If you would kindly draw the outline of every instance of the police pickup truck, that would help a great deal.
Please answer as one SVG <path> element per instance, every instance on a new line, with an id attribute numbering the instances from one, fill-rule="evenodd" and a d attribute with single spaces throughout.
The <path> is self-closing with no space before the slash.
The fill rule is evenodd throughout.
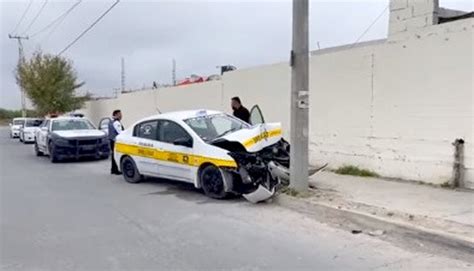
<path id="1" fill-rule="evenodd" d="M 92 123 L 87 119 L 79 117 L 61 117 L 46 119 L 36 131 L 35 138 L 35 152 L 37 156 L 48 155 L 52 163 L 58 162 L 64 159 L 78 159 L 84 157 L 90 157 L 100 159 L 108 158 L 110 153 L 109 143 L 107 135 L 102 131 L 96 129 Z"/>

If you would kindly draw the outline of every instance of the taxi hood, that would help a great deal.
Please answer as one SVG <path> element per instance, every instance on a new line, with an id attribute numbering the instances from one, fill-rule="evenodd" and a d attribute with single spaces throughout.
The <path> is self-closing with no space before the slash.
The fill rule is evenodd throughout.
<path id="1" fill-rule="evenodd" d="M 216 143 L 225 141 L 232 142 L 238 142 L 244 147 L 247 152 L 257 152 L 271 145 L 273 145 L 280 141 L 282 137 L 282 131 L 280 123 L 266 123 L 262 124 L 255 125 L 250 128 L 246 129 L 242 129 L 221 137 L 213 141 Z M 216 145 L 221 145 L 219 144 L 213 144 Z"/>
<path id="2" fill-rule="evenodd" d="M 102 137 L 106 136 L 105 132 L 98 130 L 88 129 L 84 129 L 86 130 L 70 130 L 58 131 L 54 131 L 53 133 L 60 137 L 69 138 L 91 137 Z"/>

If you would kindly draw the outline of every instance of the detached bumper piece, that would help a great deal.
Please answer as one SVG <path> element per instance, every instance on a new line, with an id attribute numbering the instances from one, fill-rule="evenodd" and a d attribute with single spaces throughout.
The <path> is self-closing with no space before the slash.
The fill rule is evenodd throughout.
<path id="1" fill-rule="evenodd" d="M 268 199 L 272 197 L 275 193 L 275 188 L 272 188 L 272 190 L 268 190 L 268 189 L 261 185 L 259 185 L 257 189 L 254 192 L 247 194 L 242 195 L 245 199 L 253 203 L 257 203 Z"/>

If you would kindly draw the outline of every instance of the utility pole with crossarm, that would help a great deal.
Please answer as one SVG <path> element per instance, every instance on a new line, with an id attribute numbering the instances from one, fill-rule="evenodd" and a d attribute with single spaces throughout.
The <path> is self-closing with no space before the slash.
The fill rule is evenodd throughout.
<path id="1" fill-rule="evenodd" d="M 28 36 L 13 36 L 10 34 L 7 36 L 11 39 L 16 39 L 18 42 L 19 54 L 19 58 L 18 63 L 20 64 L 24 61 L 24 57 L 22 40 L 28 40 Z M 21 96 L 21 97 L 22 117 L 26 117 L 26 97 L 24 89 L 20 86 Z"/>

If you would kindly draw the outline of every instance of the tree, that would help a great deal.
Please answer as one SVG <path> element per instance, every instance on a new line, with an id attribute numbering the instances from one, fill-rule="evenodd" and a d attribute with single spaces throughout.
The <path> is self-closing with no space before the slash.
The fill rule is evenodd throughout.
<path id="1" fill-rule="evenodd" d="M 38 112 L 43 115 L 51 113 L 64 113 L 79 109 L 83 106 L 85 101 L 89 99 L 89 95 L 81 96 L 76 96 L 75 90 L 84 85 L 84 82 L 78 82 L 77 76 L 70 61 L 62 57 L 49 54 L 44 54 L 40 51 L 36 51 L 29 60 L 20 61 L 17 67 L 16 74 L 17 84 L 24 89 L 25 93 L 30 99 Z"/>

